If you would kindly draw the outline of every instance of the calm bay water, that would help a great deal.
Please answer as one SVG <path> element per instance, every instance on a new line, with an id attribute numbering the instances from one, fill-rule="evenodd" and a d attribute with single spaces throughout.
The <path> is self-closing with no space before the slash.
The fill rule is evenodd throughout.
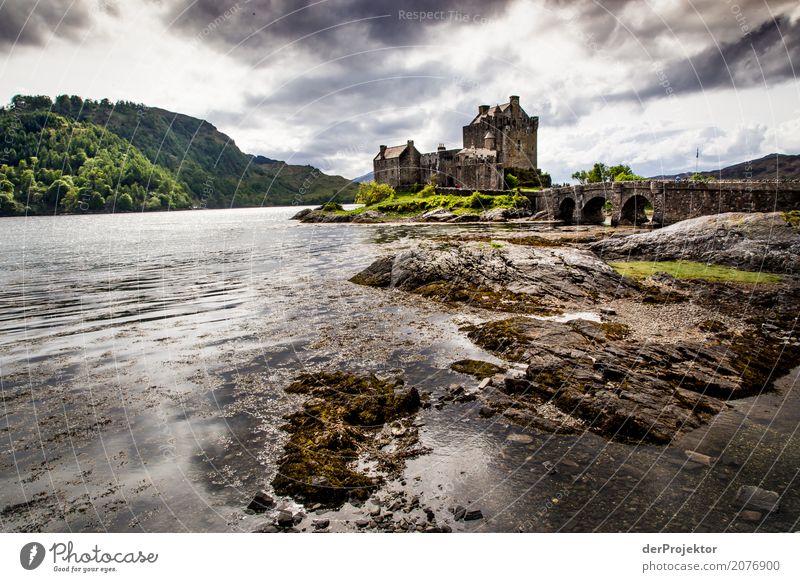
<path id="1" fill-rule="evenodd" d="M 243 512 L 254 492 L 269 485 L 283 445 L 282 417 L 299 405 L 281 389 L 300 371 L 330 368 L 393 374 L 434 393 L 466 378 L 447 369 L 450 362 L 467 357 L 493 359 L 466 339 L 457 327 L 475 317 L 392 292 L 359 287 L 346 281 L 381 253 L 381 245 L 439 233 L 452 226 L 346 225 L 305 225 L 287 220 L 298 208 L 281 208 L 145 214 L 14 218 L 0 220 L 0 376 L 3 412 L 0 424 L 0 529 L 7 531 L 251 531 L 268 519 Z M 729 465 L 701 475 L 684 469 L 682 450 L 609 444 L 596 436 L 556 437 L 511 426 L 501 418 L 479 419 L 472 404 L 422 412 L 421 441 L 433 452 L 408 462 L 406 485 L 446 522 L 451 505 L 476 503 L 488 518 L 478 522 L 453 524 L 456 529 L 504 531 L 754 529 L 737 521 L 729 488 L 765 471 L 789 487 L 796 476 L 797 375 L 784 379 L 780 393 L 738 403 L 719 419 L 720 431 L 742 446 Z M 792 528 L 798 514 L 798 499 L 789 497 L 783 515 L 759 528 L 782 531 Z M 331 515 L 334 530 L 346 530 L 359 509 L 348 505 Z M 566 458 L 571 463 L 555 474 L 546 467 Z M 763 467 L 780 456 L 786 462 Z"/>

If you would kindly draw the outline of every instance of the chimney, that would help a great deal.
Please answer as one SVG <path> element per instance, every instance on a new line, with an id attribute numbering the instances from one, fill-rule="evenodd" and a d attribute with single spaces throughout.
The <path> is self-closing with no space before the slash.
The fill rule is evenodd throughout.
<path id="1" fill-rule="evenodd" d="M 414 140 L 408 140 L 407 142 L 407 146 L 409 149 L 414 147 Z"/>
<path id="2" fill-rule="evenodd" d="M 440 143 L 438 146 L 437 150 L 440 151 L 445 151 L 446 148 L 445 147 L 443 143 Z"/>
<path id="3" fill-rule="evenodd" d="M 512 115 L 514 116 L 518 115 L 520 107 L 519 96 L 515 95 L 510 95 L 509 99 Z"/>
<path id="4" fill-rule="evenodd" d="M 490 106 L 488 105 L 479 105 L 479 115 L 483 115 L 487 113 L 489 109 Z"/>
<path id="5" fill-rule="evenodd" d="M 383 159 L 385 158 L 385 152 L 387 148 L 387 146 L 385 145 L 380 145 L 380 158 Z"/>

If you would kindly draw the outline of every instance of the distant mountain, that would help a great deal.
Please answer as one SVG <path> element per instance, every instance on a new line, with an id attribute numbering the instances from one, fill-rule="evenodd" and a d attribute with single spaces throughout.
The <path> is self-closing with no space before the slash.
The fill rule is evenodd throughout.
<path id="1" fill-rule="evenodd" d="M 353 202 L 356 185 L 345 178 L 327 175 L 312 166 L 291 165 L 262 156 L 253 156 L 242 153 L 232 139 L 206 121 L 166 110 L 123 101 L 117 102 L 84 100 L 79 97 L 61 95 L 54 102 L 47 96 L 16 96 L 8 107 L 0 109 L 0 125 L 8 152 L 0 161 L 0 214 L 27 213 L 121 210 L 116 199 L 126 193 L 131 197 L 134 209 L 180 208 L 195 206 L 215 208 L 323 203 L 328 201 Z M 48 197 L 44 194 L 58 180 L 65 182 Z M 79 204 L 69 204 L 64 196 L 70 192 L 73 203 L 77 195 Z M 96 165 L 102 165 L 103 172 L 90 172 Z"/>
<path id="2" fill-rule="evenodd" d="M 357 183 L 368 182 L 374 180 L 374 172 L 370 171 L 369 173 L 365 174 L 353 179 L 353 182 Z"/>
<path id="3" fill-rule="evenodd" d="M 740 163 L 717 170 L 697 172 L 706 177 L 711 177 L 721 180 L 740 180 L 751 179 L 755 180 L 774 179 L 800 179 L 800 155 L 779 154 L 775 153 L 761 158 Z M 687 179 L 692 176 L 694 172 L 685 172 L 680 174 L 656 176 L 650 179 L 664 179 L 668 180 L 681 179 Z"/>

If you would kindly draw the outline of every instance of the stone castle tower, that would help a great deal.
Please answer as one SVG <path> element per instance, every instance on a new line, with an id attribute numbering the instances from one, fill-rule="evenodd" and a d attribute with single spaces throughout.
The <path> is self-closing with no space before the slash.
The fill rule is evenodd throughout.
<path id="1" fill-rule="evenodd" d="M 413 140 L 409 140 L 405 145 L 391 147 L 381 146 L 373 161 L 374 179 L 400 189 L 435 181 L 438 186 L 483 190 L 504 190 L 504 171 L 511 168 L 537 169 L 537 149 L 538 117 L 531 117 L 521 108 L 519 97 L 511 95 L 508 103 L 494 106 L 480 105 L 477 116 L 467 125 L 463 127 L 463 148 L 447 150 L 442 144 L 435 152 L 421 154 L 414 146 Z"/>
<path id="2" fill-rule="evenodd" d="M 497 160 L 505 169 L 514 168 L 533 169 L 537 168 L 537 153 L 538 117 L 531 117 L 521 108 L 519 96 L 511 95 L 508 103 L 491 107 L 487 105 L 479 105 L 478 114 L 469 125 L 463 127 L 463 140 L 464 148 L 481 148 L 497 151 Z"/>

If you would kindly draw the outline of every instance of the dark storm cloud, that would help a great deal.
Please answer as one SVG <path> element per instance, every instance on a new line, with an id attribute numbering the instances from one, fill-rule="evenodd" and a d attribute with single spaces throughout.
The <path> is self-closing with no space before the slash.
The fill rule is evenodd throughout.
<path id="1" fill-rule="evenodd" d="M 90 14 L 92 7 L 114 11 L 115 7 L 109 1 L 94 5 L 78 0 L 49 0 L 38 2 L 32 2 L 28 0 L 7 0 L 0 4 L 0 46 L 7 49 L 16 45 L 31 46 L 44 46 L 53 35 L 70 38 L 77 38 L 82 30 L 88 28 L 91 18 Z"/>
<path id="2" fill-rule="evenodd" d="M 793 22 L 786 16 L 780 16 L 773 20 L 765 22 L 748 34 L 735 41 L 709 47 L 688 59 L 674 61 L 663 68 L 650 72 L 655 81 L 636 91 L 630 91 L 610 96 L 610 100 L 645 100 L 655 97 L 661 97 L 673 92 L 677 95 L 719 89 L 741 89 L 756 86 L 768 86 L 796 78 L 797 69 L 800 65 L 800 21 Z"/>
<path id="3" fill-rule="evenodd" d="M 369 47 L 413 44 L 439 23 L 454 22 L 469 26 L 477 26 L 500 15 L 511 1 L 459 0 L 444 0 L 433 3 L 427 0 L 308 0 L 302 4 L 291 0 L 180 0 L 169 6 L 164 19 L 173 29 L 189 36 L 201 39 L 225 50 L 235 49 L 231 55 L 251 62 L 260 55 L 276 52 L 288 44 L 304 51 L 330 56 L 344 52 L 353 52 Z M 424 17 L 418 17 L 417 13 L 426 13 Z"/>

